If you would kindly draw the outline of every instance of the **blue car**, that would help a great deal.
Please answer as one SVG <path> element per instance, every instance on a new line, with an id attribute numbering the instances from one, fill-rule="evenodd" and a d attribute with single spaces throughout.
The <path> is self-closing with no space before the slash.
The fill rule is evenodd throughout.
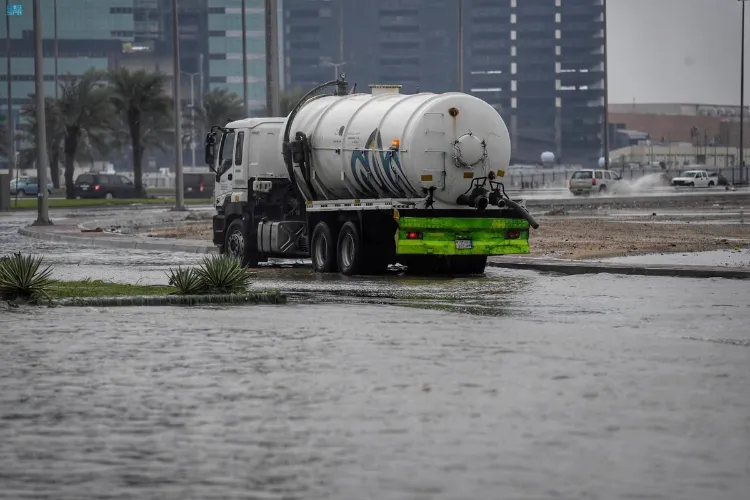
<path id="1" fill-rule="evenodd" d="M 36 196 L 38 193 L 38 179 L 35 177 L 20 177 L 20 178 L 11 180 L 10 185 L 10 195 L 29 196 Z M 50 195 L 52 195 L 53 185 L 50 181 L 47 185 L 47 190 Z"/>

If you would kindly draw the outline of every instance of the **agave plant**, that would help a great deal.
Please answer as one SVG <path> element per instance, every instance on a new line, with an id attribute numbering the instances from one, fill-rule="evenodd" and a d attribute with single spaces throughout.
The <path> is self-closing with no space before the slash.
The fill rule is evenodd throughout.
<path id="1" fill-rule="evenodd" d="M 170 268 L 167 274 L 169 286 L 174 286 L 177 290 L 177 295 L 199 295 L 205 293 L 205 284 L 199 275 L 192 268 L 187 268 L 177 267 L 177 269 Z"/>
<path id="2" fill-rule="evenodd" d="M 24 256 L 20 252 L 0 259 L 0 297 L 11 300 L 19 299 L 37 301 L 44 298 L 49 300 L 49 289 L 56 281 L 51 279 L 52 269 L 51 265 L 40 270 L 43 261 L 42 257 Z"/>
<path id="3" fill-rule="evenodd" d="M 224 256 L 213 255 L 204 257 L 201 266 L 195 271 L 202 283 L 207 293 L 214 294 L 222 294 L 245 293 L 250 281 L 249 276 L 244 268 L 241 267 L 239 260 Z"/>

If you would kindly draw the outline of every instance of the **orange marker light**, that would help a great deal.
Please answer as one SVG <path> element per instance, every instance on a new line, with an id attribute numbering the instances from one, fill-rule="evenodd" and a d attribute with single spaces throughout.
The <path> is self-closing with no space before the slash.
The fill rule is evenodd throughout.
<path id="1" fill-rule="evenodd" d="M 391 148 L 395 149 L 399 149 L 400 145 L 400 140 L 398 139 L 393 139 L 392 142 Z"/>

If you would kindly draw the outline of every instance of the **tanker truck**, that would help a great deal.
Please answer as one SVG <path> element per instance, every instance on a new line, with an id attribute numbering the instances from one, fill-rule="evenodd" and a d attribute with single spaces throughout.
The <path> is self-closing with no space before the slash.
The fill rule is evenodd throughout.
<path id="1" fill-rule="evenodd" d="M 539 227 L 520 200 L 511 200 L 501 181 L 510 159 L 510 140 L 507 127 L 497 111 L 481 99 L 461 93 L 402 95 L 399 85 L 370 85 L 370 93 L 350 92 L 344 73 L 337 79 L 314 88 L 302 97 L 287 117 L 249 118 L 213 126 L 205 139 L 205 161 L 216 175 L 213 241 L 221 253 L 240 259 L 244 267 L 255 267 L 271 258 L 291 259 L 310 258 L 316 273 L 381 274 L 392 264 L 406 265 L 407 271 L 423 274 L 483 274 L 488 256 L 529 253 L 529 227 Z"/>

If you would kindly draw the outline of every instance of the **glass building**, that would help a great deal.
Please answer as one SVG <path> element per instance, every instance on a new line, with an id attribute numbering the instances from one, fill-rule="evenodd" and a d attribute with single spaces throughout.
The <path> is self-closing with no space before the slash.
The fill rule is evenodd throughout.
<path id="1" fill-rule="evenodd" d="M 171 0 L 57 0 L 57 16 L 55 16 L 55 0 L 40 0 L 42 18 L 45 95 L 55 96 L 55 60 L 57 60 L 58 78 L 65 78 L 68 73 L 77 77 L 91 68 L 105 70 L 118 67 L 164 72 L 171 79 L 173 75 L 172 54 L 172 17 Z M 187 105 L 193 100 L 199 106 L 202 92 L 223 87 L 242 96 L 242 35 L 241 0 L 178 0 L 182 102 Z M 11 0 L 7 19 L 10 26 L 10 44 L 6 39 L 5 18 L 0 24 L 0 55 L 10 54 L 13 111 L 17 124 L 20 108 L 35 91 L 32 0 Z M 248 103 L 250 109 L 265 107 L 265 35 L 264 0 L 246 0 L 246 14 L 248 73 Z M 7 80 L 5 57 L 0 63 L 0 113 L 6 114 Z M 171 94 L 171 81 L 165 90 Z"/>
<path id="2" fill-rule="evenodd" d="M 536 163 L 543 152 L 552 151 L 560 162 L 590 164 L 599 158 L 603 132 L 604 96 L 604 35 L 603 0 L 464 0 L 463 90 L 484 99 L 500 112 L 508 125 L 513 143 L 512 155 L 515 162 Z M 458 0 L 361 0 L 354 3 L 347 0 L 285 0 L 283 17 L 285 86 L 308 88 L 333 78 L 337 69 L 346 71 L 350 83 L 356 82 L 360 91 L 367 91 L 368 83 L 402 83 L 404 92 L 426 91 L 441 92 L 458 90 Z"/>

